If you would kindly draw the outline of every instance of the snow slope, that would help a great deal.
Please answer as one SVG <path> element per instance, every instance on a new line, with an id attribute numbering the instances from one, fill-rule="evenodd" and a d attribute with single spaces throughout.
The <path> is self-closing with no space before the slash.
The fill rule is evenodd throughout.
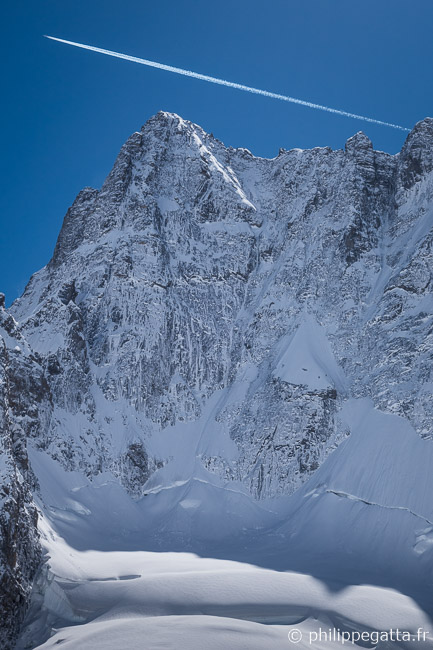
<path id="1" fill-rule="evenodd" d="M 419 627 L 429 631 L 433 625 L 431 602 L 433 567 L 432 457 L 431 443 L 418 437 L 405 419 L 376 410 L 369 400 L 347 400 L 341 415 L 351 434 L 294 496 L 257 505 L 247 494 L 214 485 L 205 478 L 168 484 L 133 503 L 113 480 L 84 484 L 78 473 L 54 473 L 50 457 L 35 451 L 31 459 L 40 477 L 45 514 L 41 521 L 42 543 L 48 558 L 49 574 L 41 579 L 41 594 L 36 597 L 18 647 L 56 647 L 60 642 L 70 648 L 120 648 L 125 640 L 139 648 L 144 634 L 147 648 L 200 648 L 204 644 L 217 648 L 280 648 L 292 628 L 302 632 L 304 648 L 320 629 L 367 632 L 401 629 L 415 636 Z M 339 647 L 340 643 L 331 639 L 326 647 Z M 422 644 L 433 648 L 433 635 Z M 54 635 L 43 644 L 51 629 Z M 424 477 L 415 484 L 414 476 Z M 200 554 L 185 553 L 188 548 Z"/>
<path id="2" fill-rule="evenodd" d="M 288 383 L 296 385 L 305 385 L 314 390 L 326 389 L 330 387 L 334 387 L 344 394 L 346 381 L 344 376 L 336 361 L 325 333 L 312 316 L 306 314 L 294 334 L 289 338 L 289 342 L 274 372 L 275 376 Z"/>
<path id="3" fill-rule="evenodd" d="M 257 650 L 286 647 L 289 632 L 299 629 L 304 637 L 301 647 L 311 647 L 309 636 L 319 629 L 363 632 L 401 629 L 415 636 L 419 628 L 429 630 L 432 622 L 413 600 L 392 590 L 368 586 L 351 586 L 335 592 L 323 582 L 310 576 L 291 572 L 277 572 L 238 562 L 202 558 L 186 553 L 172 553 L 76 551 L 55 535 L 45 522 L 42 527 L 44 534 L 44 545 L 50 556 L 50 583 L 43 596 L 42 613 L 57 632 L 38 648 L 54 648 L 60 646 L 67 648 L 117 650 L 122 647 L 154 649 L 163 648 L 199 650 L 203 647 L 241 649 L 253 648 Z M 433 636 L 429 635 L 422 647 L 433 648 Z M 335 648 L 341 644 L 330 640 L 324 647 Z M 38 620 L 33 623 L 33 634 L 37 636 Z M 32 630 L 30 626 L 27 630 L 27 641 Z M 393 647 L 407 647 L 397 644 Z"/>

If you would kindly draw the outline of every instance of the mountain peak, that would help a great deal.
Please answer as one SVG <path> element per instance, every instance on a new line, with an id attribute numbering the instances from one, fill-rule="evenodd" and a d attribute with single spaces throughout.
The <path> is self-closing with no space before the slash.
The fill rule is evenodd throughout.
<path id="1" fill-rule="evenodd" d="M 417 122 L 407 137 L 404 145 L 402 151 L 413 146 L 420 147 L 425 147 L 433 145 L 433 118 L 427 117 L 420 121 Z"/>
<path id="2" fill-rule="evenodd" d="M 363 131 L 359 131 L 347 140 L 345 147 L 346 152 L 349 152 L 357 150 L 372 150 L 373 148 L 372 141 L 368 137 Z"/>
<path id="3" fill-rule="evenodd" d="M 199 126 L 189 121 L 184 119 L 176 113 L 160 110 L 156 114 L 149 118 L 145 124 L 141 127 L 141 132 L 144 132 L 149 126 L 154 127 L 160 127 L 178 130 L 178 131 L 191 129 L 192 128 L 202 130 Z"/>
<path id="4" fill-rule="evenodd" d="M 403 165 L 402 172 L 402 180 L 405 188 L 409 188 L 424 175 L 433 170 L 433 118 L 427 117 L 417 123 L 407 137 L 400 154 Z"/>

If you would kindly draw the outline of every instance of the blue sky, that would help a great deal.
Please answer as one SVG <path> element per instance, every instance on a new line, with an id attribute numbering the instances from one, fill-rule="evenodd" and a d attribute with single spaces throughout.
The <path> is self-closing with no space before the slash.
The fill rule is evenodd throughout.
<path id="1" fill-rule="evenodd" d="M 196 122 L 228 145 L 248 147 L 254 154 L 273 158 L 280 148 L 328 146 L 342 148 L 347 138 L 360 129 L 369 135 L 376 148 L 394 153 L 402 147 L 406 133 L 198 81 L 59 44 L 42 38 L 47 34 L 153 60 L 410 127 L 425 116 L 433 114 L 433 86 L 430 73 L 433 67 L 433 1 L 421 0 L 260 0 L 183 0 L 159 2 L 144 0 L 28 0 L 3 6 L 2 65 L 3 94 L 1 128 L 2 139 L 1 178 L 0 290 L 6 293 L 8 304 L 22 292 L 31 274 L 49 261 L 66 210 L 84 185 L 100 186 L 125 139 L 159 109 L 172 111 Z"/>

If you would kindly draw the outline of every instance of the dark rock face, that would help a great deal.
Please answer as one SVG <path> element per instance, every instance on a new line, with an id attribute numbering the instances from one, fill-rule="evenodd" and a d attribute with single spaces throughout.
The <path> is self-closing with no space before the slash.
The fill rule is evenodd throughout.
<path id="1" fill-rule="evenodd" d="M 138 442 L 130 444 L 120 460 L 121 474 L 121 478 L 122 482 L 127 488 L 132 495 L 142 496 L 140 487 L 144 485 L 148 479 L 151 473 L 150 471 L 148 455 L 143 444 Z"/>
<path id="2" fill-rule="evenodd" d="M 29 464 L 27 452 L 27 439 L 40 435 L 45 419 L 44 411 L 49 405 L 49 390 L 41 367 L 29 350 L 12 317 L 5 314 L 4 309 L 0 305 L 0 459 L 0 620 L 0 646 L 6 650 L 12 647 L 27 608 L 33 579 L 41 559 L 41 551 L 37 526 L 38 517 L 32 494 L 36 487 L 36 481 Z"/>
<path id="3" fill-rule="evenodd" d="M 151 442 L 170 428 L 187 435 L 203 421 L 203 435 L 196 449 L 197 464 L 227 482 L 238 481 L 257 499 L 291 494 L 316 471 L 348 433 L 339 415 L 347 397 L 371 397 L 378 409 L 408 417 L 421 437 L 432 438 L 433 405 L 431 395 L 433 344 L 432 287 L 433 121 L 429 118 L 416 125 L 398 156 L 375 152 L 369 139 L 360 132 L 348 141 L 344 150 L 281 151 L 273 160 L 258 159 L 245 149 L 229 149 L 198 126 L 162 111 L 127 140 L 100 191 L 85 187 L 66 214 L 51 263 L 32 277 L 23 295 L 7 313 L 0 293 L 2 346 L 0 410 L 4 466 L 1 483 L 5 494 L 0 511 L 3 545 L 5 634 L 11 639 L 19 623 L 39 557 L 35 511 L 30 495 L 37 485 L 27 458 L 27 444 L 44 451 L 65 469 L 92 479 L 106 471 L 135 498 L 142 496 L 160 468 L 172 460 L 170 451 Z"/>

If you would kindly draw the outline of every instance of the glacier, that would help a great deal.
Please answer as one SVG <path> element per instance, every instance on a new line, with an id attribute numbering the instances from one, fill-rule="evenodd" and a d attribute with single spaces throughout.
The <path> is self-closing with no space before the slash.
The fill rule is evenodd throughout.
<path id="1" fill-rule="evenodd" d="M 229 148 L 198 126 L 162 110 L 127 140 L 101 189 L 84 188 L 66 214 L 51 262 L 32 277 L 23 294 L 8 310 L 0 303 L 0 417 L 2 436 L 0 512 L 5 623 L 2 645 L 16 648 L 93 647 L 138 647 L 144 633 L 150 647 L 197 648 L 204 647 L 281 648 L 293 626 L 307 635 L 319 625 L 350 630 L 433 629 L 432 392 L 433 321 L 433 120 L 429 117 L 415 125 L 398 155 L 379 152 L 362 132 L 349 139 L 344 149 L 281 150 L 274 159 L 256 158 L 249 150 Z"/>

